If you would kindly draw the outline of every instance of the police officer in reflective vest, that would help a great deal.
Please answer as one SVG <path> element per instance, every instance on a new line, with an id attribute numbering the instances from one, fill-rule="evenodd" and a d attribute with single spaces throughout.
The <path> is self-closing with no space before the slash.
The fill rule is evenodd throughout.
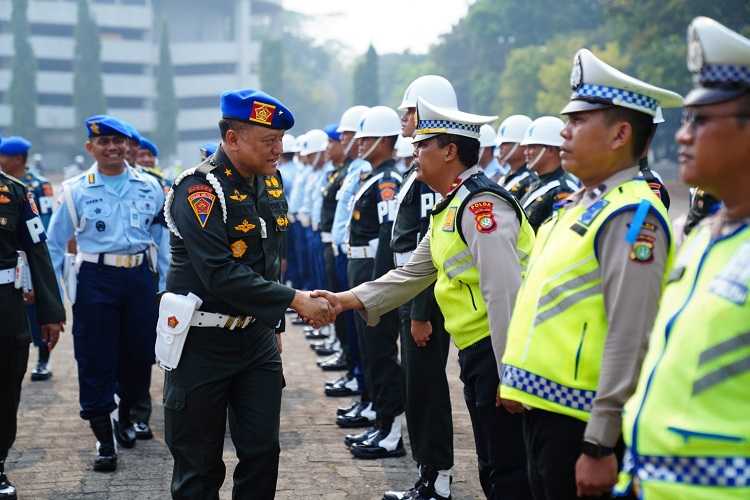
<path id="1" fill-rule="evenodd" d="M 494 180 L 512 194 L 520 201 L 526 193 L 531 183 L 535 182 L 535 174 L 526 167 L 525 147 L 521 143 L 532 121 L 527 115 L 511 115 L 504 120 L 498 129 L 497 141 L 499 152 L 499 163 L 509 169 L 506 174 Z"/>
<path id="2" fill-rule="evenodd" d="M 11 500 L 16 499 L 16 489 L 5 474 L 5 461 L 16 437 L 17 415 L 22 383 L 28 363 L 30 335 L 24 301 L 24 288 L 31 288 L 20 279 L 24 272 L 22 267 L 28 266 L 31 284 L 34 290 L 42 341 L 46 343 L 48 350 L 52 350 L 57 342 L 65 320 L 65 313 L 45 242 L 46 238 L 39 211 L 32 195 L 21 181 L 0 171 L 0 313 L 3 319 L 3 325 L 0 329 L 0 498 Z M 5 162 L 7 154 L 3 153 L 0 157 L 0 162 Z"/>
<path id="3" fill-rule="evenodd" d="M 579 186 L 573 177 L 568 174 L 560 165 L 559 147 L 562 143 L 561 132 L 565 124 L 558 118 L 551 116 L 543 116 L 533 121 L 520 145 L 525 146 L 525 151 L 528 167 L 537 175 L 537 179 L 529 185 L 528 192 L 519 202 L 526 213 L 530 223 L 535 230 L 552 215 L 554 205 L 565 199 L 569 194 L 577 190 Z"/>
<path id="4" fill-rule="evenodd" d="M 39 212 L 39 216 L 46 230 L 52 215 L 54 202 L 52 186 L 46 178 L 42 177 L 32 168 L 27 167 L 28 153 L 32 145 L 29 141 L 22 137 L 5 137 L 0 145 L 0 167 L 5 173 L 22 181 L 33 196 Z M 42 339 L 40 326 L 37 316 L 34 301 L 33 289 L 28 282 L 27 287 L 33 290 L 26 295 L 26 309 L 29 319 L 33 343 L 38 348 L 38 363 L 31 373 L 31 381 L 37 381 L 47 380 L 53 376 L 48 366 L 50 354 L 47 346 L 47 342 Z"/>
<path id="5" fill-rule="evenodd" d="M 682 127 L 677 133 L 681 180 L 698 187 L 724 201 L 720 211 L 696 227 L 682 245 L 665 289 L 636 392 L 625 407 L 624 434 L 628 448 L 624 469 L 636 479 L 639 498 L 660 500 L 737 499 L 750 498 L 750 398 L 750 300 L 750 196 L 750 149 L 750 40 L 711 19 L 702 16 L 693 20 L 688 31 L 688 65 L 697 86 L 686 96 Z M 632 486 L 623 480 L 622 489 Z"/>
<path id="6" fill-rule="evenodd" d="M 633 390 L 648 332 L 653 321 L 674 248 L 667 210 L 639 174 L 638 161 L 643 155 L 660 107 L 679 107 L 683 100 L 678 94 L 653 86 L 622 73 L 595 57 L 590 51 L 581 48 L 575 56 L 571 80 L 573 95 L 563 112 L 569 120 L 562 132 L 561 156 L 562 167 L 578 177 L 585 188 L 571 196 L 538 231 L 527 274 L 518 295 L 504 353 L 501 398 L 506 409 L 524 414 L 523 434 L 529 462 L 530 482 L 535 499 L 567 499 L 582 496 L 609 496 L 617 477 L 622 406 Z"/>
<path id="7" fill-rule="evenodd" d="M 162 342 L 175 332 L 187 336 L 181 355 L 165 377 L 165 439 L 174 459 L 171 491 L 174 499 L 216 499 L 226 472 L 222 459 L 227 415 L 239 462 L 234 470 L 234 499 L 271 499 L 275 495 L 279 454 L 279 420 L 283 379 L 280 352 L 285 310 L 292 306 L 302 317 L 329 322 L 327 304 L 279 283 L 283 238 L 288 228 L 287 205 L 277 165 L 281 155 L 283 131 L 294 126 L 293 113 L 278 100 L 253 88 L 225 92 L 221 97 L 221 146 L 210 158 L 179 176 L 167 198 L 165 213 L 171 234 L 172 262 L 159 313 L 157 351 L 161 352 Z M 199 299 L 199 310 L 173 307 L 190 294 Z"/>
<path id="8" fill-rule="evenodd" d="M 414 140 L 420 178 L 445 197 L 432 212 L 429 231 L 419 244 L 409 262 L 380 278 L 339 294 L 321 293 L 339 310 L 360 309 L 370 325 L 376 325 L 383 315 L 411 299 L 434 283 L 436 300 L 445 318 L 445 326 L 459 350 L 460 377 L 464 384 L 464 396 L 473 427 L 481 485 L 488 499 L 529 499 L 525 456 L 521 433 L 521 418 L 495 405 L 500 373 L 497 361 L 502 354 L 502 346 L 497 342 L 504 337 L 527 257 L 533 245 L 534 232 L 514 197 L 487 178 L 476 165 L 478 159 L 480 126 L 497 118 L 492 116 L 479 116 L 444 107 L 438 108 L 420 98 L 417 103 L 417 128 Z"/>
<path id="9" fill-rule="evenodd" d="M 136 434 L 130 416 L 131 406 L 147 397 L 148 383 L 154 358 L 157 284 L 153 274 L 158 271 L 163 289 L 167 271 L 166 260 L 160 260 L 155 256 L 168 254 L 168 245 L 163 228 L 157 221 L 162 214 L 164 195 L 162 188 L 153 178 L 130 167 L 125 160 L 131 129 L 119 119 L 105 115 L 97 115 L 85 120 L 89 139 L 84 146 L 95 161 L 90 170 L 63 183 L 63 202 L 53 215 L 49 228 L 49 251 L 57 274 L 63 278 L 69 298 L 73 304 L 73 339 L 79 377 L 80 416 L 89 423 L 98 442 L 94 471 L 114 471 L 117 464 L 110 413 L 117 408 L 119 416 L 115 422 L 115 436 L 123 448 L 135 447 Z M 68 242 L 75 236 L 78 252 L 73 263 L 66 251 Z M 115 403 L 114 395 L 119 394 L 119 404 Z"/>
<path id="10" fill-rule="evenodd" d="M 446 365 L 450 344 L 450 335 L 445 331 L 444 319 L 435 299 L 434 286 L 430 286 L 398 309 L 401 319 L 401 357 L 405 375 L 406 418 L 413 458 L 418 465 L 419 473 L 417 484 L 409 491 L 388 491 L 383 498 L 390 500 L 430 498 L 442 499 L 450 497 L 451 470 L 453 466 L 453 430 L 449 389 L 446 371 Z M 398 205 L 391 243 L 396 267 L 401 267 L 408 262 L 421 239 L 429 232 L 430 214 L 443 197 L 418 179 L 419 167 L 415 161 L 408 172 L 397 198 Z M 399 108 L 403 112 L 401 122 L 403 140 L 411 141 L 416 128 L 416 100 L 421 97 L 437 105 L 457 109 L 457 100 L 454 89 L 448 80 L 438 75 L 424 75 L 412 82 L 406 90 Z"/>

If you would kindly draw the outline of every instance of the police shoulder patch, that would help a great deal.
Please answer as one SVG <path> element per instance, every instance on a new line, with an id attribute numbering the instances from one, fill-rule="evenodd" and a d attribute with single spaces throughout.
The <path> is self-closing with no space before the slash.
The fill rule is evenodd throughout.
<path id="1" fill-rule="evenodd" d="M 494 207 L 494 203 L 489 201 L 481 201 L 472 204 L 468 207 L 475 217 L 476 229 L 481 233 L 493 233 L 497 228 L 497 223 L 494 217 L 493 209 Z"/>
<path id="2" fill-rule="evenodd" d="M 643 264 L 652 262 L 654 257 L 653 252 L 654 246 L 654 242 L 652 238 L 646 238 L 641 236 L 632 244 L 629 256 L 630 260 Z"/>
<path id="3" fill-rule="evenodd" d="M 202 228 L 205 228 L 207 221 L 214 206 L 216 198 L 216 194 L 203 190 L 201 191 L 195 191 L 187 196 L 187 200 L 200 224 Z"/>

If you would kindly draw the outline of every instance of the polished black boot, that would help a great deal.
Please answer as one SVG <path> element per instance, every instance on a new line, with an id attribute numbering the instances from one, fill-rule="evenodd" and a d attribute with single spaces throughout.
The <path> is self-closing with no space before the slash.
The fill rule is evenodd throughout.
<path id="1" fill-rule="evenodd" d="M 114 433 L 118 443 L 123 447 L 129 449 L 134 447 L 136 443 L 136 430 L 131 422 L 129 410 L 121 399 L 118 411 L 118 420 L 114 421 Z"/>
<path id="2" fill-rule="evenodd" d="M 452 480 L 451 471 L 438 471 L 435 467 L 429 466 L 419 466 L 419 477 L 413 488 L 403 491 L 388 491 L 383 495 L 383 500 L 451 500 L 450 488 Z"/>
<path id="3" fill-rule="evenodd" d="M 17 500 L 17 491 L 14 485 L 10 481 L 6 475 L 4 471 L 4 459 L 0 461 L 0 500 Z"/>
<path id="4" fill-rule="evenodd" d="M 361 401 L 358 405 L 348 412 L 342 415 L 338 415 L 336 419 L 336 424 L 342 428 L 347 428 L 368 427 L 373 425 L 376 420 L 376 413 L 372 407 L 372 403 L 368 401 Z"/>
<path id="5" fill-rule="evenodd" d="M 117 466 L 117 456 L 111 420 L 109 415 L 104 415 L 92 418 L 89 422 L 92 429 L 97 440 L 97 455 L 94 461 L 93 467 L 95 471 L 104 472 L 108 472 L 115 471 Z"/>

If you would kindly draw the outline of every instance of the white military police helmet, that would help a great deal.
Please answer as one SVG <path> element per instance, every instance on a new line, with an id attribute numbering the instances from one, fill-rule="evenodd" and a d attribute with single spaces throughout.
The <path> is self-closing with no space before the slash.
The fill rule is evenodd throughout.
<path id="1" fill-rule="evenodd" d="M 614 106 L 628 108 L 652 116 L 654 123 L 664 122 L 661 109 L 681 107 L 684 99 L 675 92 L 652 85 L 628 75 L 607 64 L 598 58 L 590 51 L 584 48 L 577 52 L 574 59 L 570 82 L 573 92 L 569 102 L 560 114 L 564 114 L 608 108 Z"/>
<path id="2" fill-rule="evenodd" d="M 399 110 L 403 110 L 416 107 L 418 98 L 422 98 L 436 106 L 457 109 L 457 100 L 455 91 L 451 83 L 444 77 L 437 75 L 423 75 L 413 81 L 406 89 L 401 103 L 398 107 Z"/>
<path id="3" fill-rule="evenodd" d="M 504 119 L 499 126 L 496 142 L 498 146 L 504 143 L 520 143 L 523 139 L 529 126 L 531 125 L 532 119 L 528 116 L 518 114 L 520 115 L 511 115 Z"/>
<path id="4" fill-rule="evenodd" d="M 494 147 L 495 145 L 496 134 L 494 128 L 489 124 L 485 124 L 480 127 L 480 148 L 490 147 Z"/>
<path id="5" fill-rule="evenodd" d="M 442 107 L 434 105 L 420 97 L 417 102 L 417 126 L 413 143 L 429 139 L 439 134 L 453 134 L 480 140 L 480 132 L 481 126 L 497 120 L 498 116 L 486 116 L 467 113 L 454 108 Z"/>
<path id="6" fill-rule="evenodd" d="M 524 137 L 521 142 L 521 146 L 536 145 L 559 147 L 563 144 L 563 139 L 560 134 L 565 125 L 563 121 L 556 117 L 552 116 L 543 116 L 533 121 L 528 128 Z"/>
<path id="7" fill-rule="evenodd" d="M 355 138 L 378 137 L 387 137 L 400 135 L 401 131 L 401 124 L 400 119 L 396 111 L 391 108 L 384 106 L 376 106 L 371 108 L 363 115 L 360 126 L 355 135 Z"/>
<path id="8" fill-rule="evenodd" d="M 312 129 L 305 134 L 302 146 L 301 154 L 306 155 L 323 152 L 326 150 L 328 143 L 328 136 L 322 129 Z"/>
<path id="9" fill-rule="evenodd" d="M 414 156 L 414 147 L 412 144 L 412 139 L 403 137 L 404 136 L 399 135 L 396 142 L 396 156 L 399 158 L 409 158 Z"/>
<path id="10" fill-rule="evenodd" d="M 368 106 L 360 105 L 356 105 L 349 108 L 342 114 L 337 128 L 337 132 L 357 132 L 363 116 L 370 108 Z"/>
<path id="11" fill-rule="evenodd" d="M 284 134 L 282 138 L 282 149 L 283 153 L 296 153 L 300 151 L 297 141 L 293 135 L 289 134 Z"/>

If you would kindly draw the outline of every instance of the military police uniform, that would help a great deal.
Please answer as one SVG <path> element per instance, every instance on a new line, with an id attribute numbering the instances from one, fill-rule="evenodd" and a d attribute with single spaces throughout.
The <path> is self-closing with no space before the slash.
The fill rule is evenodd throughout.
<path id="1" fill-rule="evenodd" d="M 172 236 L 172 260 L 167 285 L 169 293 L 181 295 L 193 294 L 203 300 L 199 310 L 191 317 L 180 319 L 162 303 L 158 328 L 175 328 L 184 321 L 187 337 L 178 366 L 166 373 L 164 402 L 165 412 L 165 439 L 174 458 L 172 498 L 216 499 L 225 474 L 222 458 L 227 414 L 239 461 L 234 474 L 233 499 L 274 498 L 279 456 L 279 420 L 283 380 L 281 360 L 275 334 L 282 331 L 284 313 L 294 297 L 296 291 L 279 283 L 283 240 L 288 228 L 287 207 L 280 175 L 244 177 L 220 146 L 213 156 L 177 178 L 169 195 L 165 211 Z M 223 118 L 246 121 L 274 129 L 289 129 L 294 123 L 292 113 L 277 100 L 261 92 L 248 89 L 225 93 L 221 100 Z"/>
<path id="2" fill-rule="evenodd" d="M 525 211 L 530 223 L 535 230 L 552 215 L 555 204 L 560 202 L 566 198 L 569 194 L 578 190 L 578 185 L 575 179 L 561 168 L 560 166 L 553 171 L 547 174 L 539 175 L 536 181 L 529 185 L 528 192 L 520 201 L 521 206 Z"/>
<path id="3" fill-rule="evenodd" d="M 123 447 L 132 447 L 136 440 L 129 413 L 133 404 L 147 396 L 147 384 L 154 358 L 157 284 L 153 273 L 158 270 L 162 284 L 166 277 L 166 261 L 156 255 L 168 255 L 167 242 L 161 226 L 156 222 L 162 212 L 164 196 L 161 186 L 150 176 L 140 173 L 123 162 L 123 172 L 118 175 L 104 175 L 96 163 L 86 173 L 63 183 L 63 203 L 53 215 L 49 229 L 49 250 L 56 273 L 62 277 L 73 306 L 73 338 L 79 377 L 81 417 L 89 422 L 101 446 L 95 466 L 109 471 L 117 465 L 109 413 L 119 406 L 114 401 L 115 392 L 120 396 L 119 417 L 116 422 L 116 437 Z M 101 136 L 128 137 L 129 131 L 117 118 L 97 114 L 85 122 L 92 141 Z M 78 252 L 74 257 L 66 254 L 67 244 L 75 236 Z"/>
<path id="4" fill-rule="evenodd" d="M 521 403 L 525 407 L 523 435 L 528 456 L 531 487 L 537 499 L 576 498 L 576 462 L 582 453 L 594 457 L 611 456 L 619 444 L 622 407 L 635 382 L 646 332 L 654 317 L 674 249 L 667 211 L 634 166 L 615 173 L 596 186 L 589 186 L 568 198 L 560 209 L 539 228 L 524 282 L 519 291 L 502 360 L 501 398 Z M 653 116 L 659 116 L 659 106 L 674 107 L 681 105 L 681 96 L 629 77 L 602 62 L 584 48 L 576 54 L 572 78 L 573 96 L 562 114 L 595 110 L 618 105 Z"/>
<path id="5" fill-rule="evenodd" d="M 513 301 L 521 280 L 522 270 L 534 240 L 534 233 L 517 201 L 505 190 L 489 180 L 477 166 L 460 173 L 447 197 L 432 210 L 430 228 L 406 264 L 378 279 L 354 288 L 352 292 L 364 306 L 368 325 L 377 325 L 382 315 L 411 299 L 435 282 L 435 298 L 445 318 L 445 326 L 459 350 L 460 377 L 464 385 L 464 397 L 471 418 L 479 466 L 480 482 L 487 498 L 529 499 L 524 451 L 520 435 L 521 419 L 494 405 L 500 376 L 497 360 L 503 346 L 499 343 L 510 319 Z M 458 134 L 478 139 L 480 125 L 496 119 L 432 107 L 420 98 L 417 107 L 419 118 L 415 141 L 432 138 L 436 133 Z M 447 497 L 446 493 L 436 493 L 437 487 L 429 494 Z"/>
<path id="6" fill-rule="evenodd" d="M 750 373 L 748 350 L 750 343 L 750 302 L 747 297 L 750 283 L 750 217 L 730 215 L 730 208 L 741 208 L 735 204 L 700 223 L 685 240 L 670 274 L 655 321 L 637 389 L 625 408 L 623 431 L 628 450 L 624 472 L 638 481 L 639 498 L 662 500 L 677 498 L 688 500 L 709 499 L 744 499 L 750 497 L 750 428 L 748 424 Z M 700 113 L 705 106 L 729 102 L 750 95 L 750 40 L 705 16 L 693 20 L 688 30 L 688 66 L 695 78 L 696 86 L 685 99 L 685 104 Z M 703 137 L 693 128 L 693 143 L 696 147 L 704 141 L 715 146 L 722 140 L 716 133 Z M 619 485 L 623 491 L 630 489 L 627 475 Z M 723 115 L 742 119 L 742 115 Z M 688 122 L 683 127 L 696 127 Z"/>
<path id="7" fill-rule="evenodd" d="M 17 411 L 20 399 L 22 381 L 27 367 L 30 337 L 27 318 L 23 304 L 23 284 L 17 279 L 19 267 L 23 265 L 19 252 L 24 252 L 36 298 L 37 320 L 42 324 L 65 322 L 65 313 L 45 242 L 46 238 L 42 221 L 34 199 L 21 181 L 0 172 L 0 313 L 3 319 L 3 326 L 0 330 L 0 498 L 15 498 L 14 490 L 4 473 L 4 463 L 16 436 Z"/>
<path id="8" fill-rule="evenodd" d="M 498 184 L 503 187 L 513 195 L 519 202 L 529 192 L 530 186 L 537 181 L 537 177 L 535 173 L 528 168 L 526 164 L 514 171 L 510 172 L 498 180 Z"/>

